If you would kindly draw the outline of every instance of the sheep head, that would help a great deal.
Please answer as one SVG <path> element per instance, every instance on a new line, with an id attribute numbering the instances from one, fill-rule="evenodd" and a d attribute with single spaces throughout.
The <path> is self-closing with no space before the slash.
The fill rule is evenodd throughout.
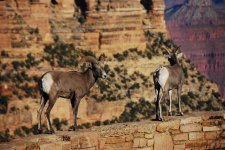
<path id="1" fill-rule="evenodd" d="M 183 55 L 180 51 L 180 47 L 176 47 L 176 48 L 171 51 L 173 52 L 171 52 L 166 49 L 165 50 L 163 53 L 165 58 L 166 57 L 167 58 L 171 65 L 177 64 L 178 63 L 178 59 L 182 58 Z"/>
<path id="2" fill-rule="evenodd" d="M 99 77 L 104 78 L 106 78 L 107 75 L 104 69 L 104 67 L 102 63 L 101 62 L 103 58 L 102 55 L 99 57 L 99 61 L 95 58 L 91 56 L 86 56 L 81 59 L 80 62 L 82 64 L 84 63 L 85 64 L 85 68 L 90 69 Z"/>

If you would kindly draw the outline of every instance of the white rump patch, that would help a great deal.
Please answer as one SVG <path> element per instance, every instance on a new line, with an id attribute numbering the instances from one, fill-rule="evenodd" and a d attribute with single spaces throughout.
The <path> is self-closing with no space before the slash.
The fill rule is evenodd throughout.
<path id="1" fill-rule="evenodd" d="M 180 53 L 176 55 L 177 59 L 179 59 L 183 57 L 183 53 Z"/>
<path id="2" fill-rule="evenodd" d="M 169 77 L 169 72 L 166 67 L 162 67 L 159 72 L 159 81 L 158 81 L 161 87 L 164 89 L 164 87 Z"/>
<path id="3" fill-rule="evenodd" d="M 53 83 L 52 75 L 49 73 L 48 73 L 44 75 L 42 79 L 42 83 L 43 91 L 48 94 L 49 94 L 51 88 Z"/>

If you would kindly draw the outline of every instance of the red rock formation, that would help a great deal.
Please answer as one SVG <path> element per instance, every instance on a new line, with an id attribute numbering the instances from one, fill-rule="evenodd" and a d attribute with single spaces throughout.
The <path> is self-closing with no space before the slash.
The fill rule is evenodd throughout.
<path id="1" fill-rule="evenodd" d="M 0 27 L 0 38 L 4 40 L 0 40 L 0 50 L 4 49 L 19 48 L 23 47 L 24 48 L 30 47 L 30 46 L 40 42 L 40 41 L 45 42 L 47 42 L 51 39 L 47 38 L 47 37 L 50 32 L 50 28 L 48 20 L 48 8 L 46 4 L 45 3 L 41 3 L 37 1 L 33 2 L 27 1 L 29 0 L 15 1 L 11 1 L 4 0 L 0 1 L 0 18 L 1 22 Z"/>
<path id="2" fill-rule="evenodd" d="M 136 47 L 141 49 L 145 49 L 146 42 L 144 36 L 144 31 L 149 30 L 153 32 L 160 32 L 167 33 L 164 18 L 164 1 L 152 0 L 151 2 L 143 3 L 135 0 L 117 1 L 106 1 L 102 0 L 98 1 L 93 0 L 85 1 L 73 1 L 66 1 L 58 0 L 50 5 L 49 2 L 41 0 L 21 0 L 23 1 L 2 0 L 0 3 L 0 20 L 5 23 L 0 25 L 0 36 L 3 39 L 0 44 L 0 50 L 4 49 L 19 48 L 28 48 L 32 45 L 51 42 L 51 37 L 56 35 L 62 40 L 66 42 L 73 43 L 78 47 L 85 49 L 90 49 L 98 52 L 99 50 L 107 52 L 114 52 Z M 39 34 L 35 36 L 30 34 L 30 30 L 33 30 Z"/>
<path id="3" fill-rule="evenodd" d="M 179 5 L 184 3 L 186 1 L 184 0 L 165 0 L 165 2 L 166 8 L 170 8 L 176 5 Z"/>
<path id="4" fill-rule="evenodd" d="M 218 9 L 215 8 L 211 0 L 190 0 L 181 6 L 177 9 L 172 8 L 167 11 L 167 27 L 169 31 L 170 36 L 175 42 L 177 44 L 182 46 L 182 49 L 188 58 L 193 62 L 200 72 L 207 76 L 219 84 L 221 88 L 221 93 L 225 99 L 224 82 L 225 80 L 223 76 L 225 72 L 225 67 L 224 69 L 225 62 L 224 58 L 225 54 L 224 50 L 225 46 L 224 42 L 225 38 L 225 19 L 223 14 L 219 13 Z"/>

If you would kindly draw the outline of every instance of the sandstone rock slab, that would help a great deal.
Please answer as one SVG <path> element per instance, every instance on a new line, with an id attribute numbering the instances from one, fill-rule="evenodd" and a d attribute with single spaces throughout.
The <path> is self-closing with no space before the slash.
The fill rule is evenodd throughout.
<path id="1" fill-rule="evenodd" d="M 154 150 L 159 150 L 167 148 L 165 149 L 169 150 L 173 150 L 173 144 L 172 137 L 168 134 L 170 133 L 161 133 L 159 134 L 155 134 L 154 139 Z"/>

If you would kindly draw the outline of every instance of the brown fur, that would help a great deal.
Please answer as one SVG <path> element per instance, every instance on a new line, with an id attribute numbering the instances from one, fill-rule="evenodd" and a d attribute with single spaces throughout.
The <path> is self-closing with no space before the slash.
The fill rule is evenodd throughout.
<path id="1" fill-rule="evenodd" d="M 89 67 L 85 72 L 80 72 L 72 71 L 68 72 L 58 71 L 53 71 L 45 73 L 41 78 L 39 86 L 40 86 L 41 98 L 41 102 L 40 107 L 38 111 L 38 121 L 39 119 L 38 129 L 41 133 L 41 115 L 44 107 L 47 101 L 49 101 L 49 103 L 45 113 L 47 120 L 48 126 L 48 130 L 49 130 L 51 134 L 53 131 L 50 120 L 50 113 L 58 97 L 62 97 L 70 99 L 74 114 L 74 130 L 78 129 L 77 128 L 77 119 L 78 107 L 81 100 L 89 91 L 90 89 L 95 83 L 98 78 L 101 77 L 105 78 L 106 76 L 105 72 L 99 62 L 93 58 L 89 56 L 85 58 L 85 62 L 90 62 L 91 65 Z M 51 74 L 52 80 L 53 78 L 53 83 L 49 92 L 50 93 L 45 93 L 42 88 L 42 78 L 47 74 Z"/>
<path id="2" fill-rule="evenodd" d="M 183 115 L 183 113 L 181 107 L 180 100 L 181 92 L 184 81 L 184 75 L 182 67 L 178 64 L 177 57 L 176 58 L 177 54 L 175 53 L 171 53 L 173 54 L 167 54 L 166 57 L 167 57 L 170 64 L 169 66 L 165 66 L 169 72 L 169 76 L 164 87 L 160 87 L 162 86 L 158 83 L 159 77 L 159 72 L 161 68 L 158 68 L 153 74 L 153 79 L 157 96 L 156 105 L 156 120 L 162 120 L 162 113 L 161 106 L 160 102 L 164 99 L 166 94 L 170 92 L 171 92 L 172 95 L 172 90 L 175 89 L 177 90 L 177 94 L 179 106 L 179 115 Z M 170 98 L 170 106 L 169 115 L 172 115 L 171 108 L 171 97 Z M 160 90 L 162 90 L 162 95 L 160 98 Z M 158 108 L 159 110 L 159 115 L 158 112 Z M 171 95 L 170 95 L 169 96 L 173 96 Z"/>

